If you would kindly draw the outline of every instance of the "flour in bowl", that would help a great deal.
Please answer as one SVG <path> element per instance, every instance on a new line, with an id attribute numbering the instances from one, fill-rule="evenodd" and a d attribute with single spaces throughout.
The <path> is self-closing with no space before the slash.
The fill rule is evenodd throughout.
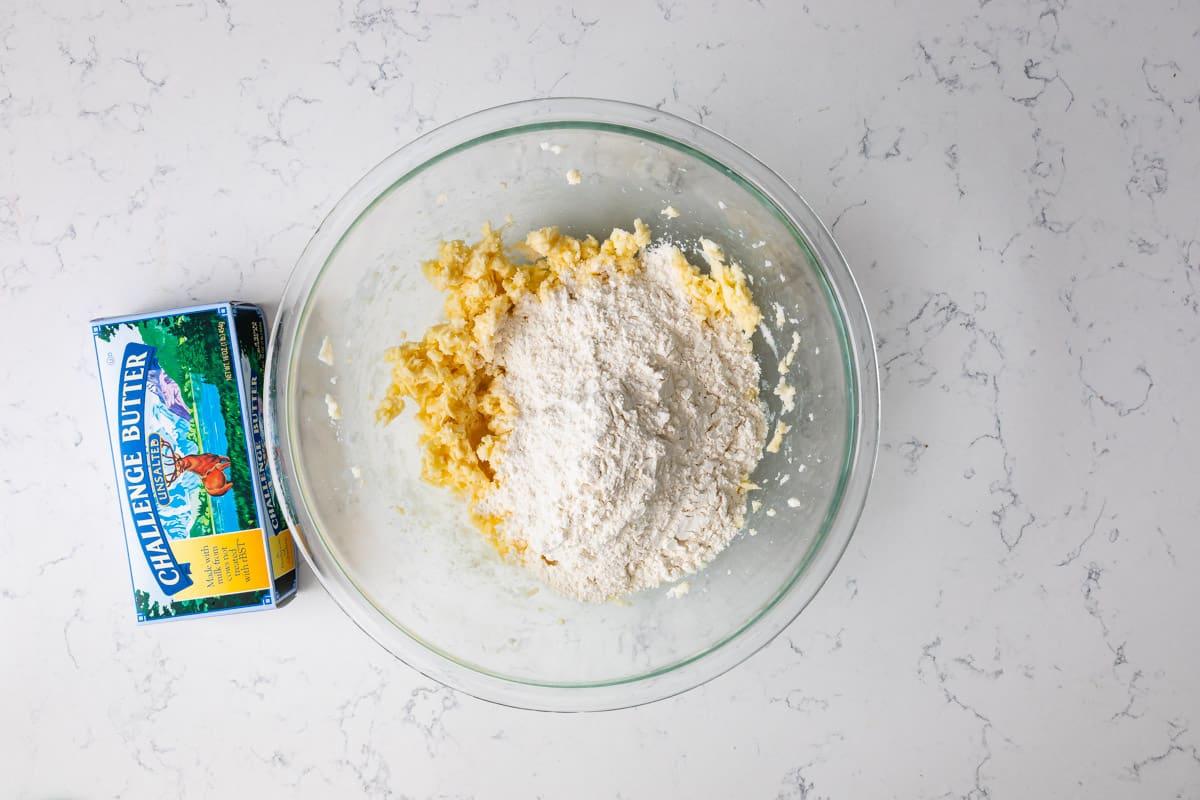
<path id="1" fill-rule="evenodd" d="M 758 396 L 760 371 L 749 340 L 761 318 L 741 273 L 710 240 L 699 241 L 710 272 L 701 274 L 673 245 L 652 246 L 648 227 L 636 220 L 634 233 L 615 229 L 607 240 L 575 239 L 549 227 L 528 234 L 516 260 L 490 225 L 478 243 L 444 242 L 424 273 L 445 294 L 445 321 L 429 328 L 423 338 L 388 350 L 393 379 L 376 413 L 381 422 L 391 421 L 415 400 L 425 479 L 466 499 L 471 520 L 502 556 L 523 564 L 560 593 L 584 601 L 601 601 L 658 585 L 700 569 L 727 545 L 743 524 L 750 475 L 763 452 L 767 426 Z"/>
<path id="2" fill-rule="evenodd" d="M 682 255 L 672 246 L 644 250 L 641 271 L 603 281 L 567 282 L 542 296 L 523 297 L 495 336 L 495 362 L 503 369 L 500 384 L 519 410 L 496 470 L 496 487 L 479 506 L 481 511 L 503 517 L 502 530 L 526 543 L 525 563 L 556 590 L 577 599 L 597 601 L 662 584 L 704 567 L 741 528 L 745 511 L 747 479 L 761 456 L 767 427 L 757 394 L 760 372 L 748 338 L 733 316 L 700 317 L 678 269 Z"/>

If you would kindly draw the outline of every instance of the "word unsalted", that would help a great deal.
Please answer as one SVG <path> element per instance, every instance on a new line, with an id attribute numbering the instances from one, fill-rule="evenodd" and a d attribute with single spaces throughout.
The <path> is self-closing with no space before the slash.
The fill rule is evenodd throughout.
<path id="1" fill-rule="evenodd" d="M 296 591 L 296 567 L 292 539 L 271 485 L 262 417 L 262 388 L 266 354 L 265 320 L 259 307 L 240 303 L 222 303 L 147 314 L 94 320 L 91 324 L 110 439 L 138 622 L 276 607 Z"/>

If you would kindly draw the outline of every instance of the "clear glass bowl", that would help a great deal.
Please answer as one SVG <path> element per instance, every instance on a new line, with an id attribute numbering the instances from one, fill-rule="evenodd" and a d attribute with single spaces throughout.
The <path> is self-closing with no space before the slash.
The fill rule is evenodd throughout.
<path id="1" fill-rule="evenodd" d="M 504 705 L 549 710 L 597 710 L 637 705 L 687 690 L 731 668 L 770 641 L 802 610 L 826 580 L 846 546 L 863 507 L 877 448 L 879 399 L 873 339 L 861 297 L 840 250 L 811 209 L 782 179 L 738 147 L 704 128 L 652 109 L 590 98 L 525 101 L 473 114 L 429 133 L 388 157 L 349 191 L 315 233 L 286 287 L 275 323 L 268 367 L 267 408 L 275 479 L 302 552 L 326 590 L 360 627 L 404 662 L 446 685 Z M 638 218 L 694 255 L 699 235 L 713 239 L 745 268 L 768 327 L 754 339 L 772 432 L 782 413 L 775 394 L 779 362 L 797 333 L 801 344 L 788 380 L 797 388 L 795 410 L 782 416 L 790 428 L 778 453 L 767 453 L 752 478 L 760 486 L 744 532 L 703 571 L 689 578 L 690 592 L 675 599 L 662 588 L 598 606 L 562 599 L 515 565 L 504 562 L 469 524 L 461 501 L 421 481 L 416 428 L 409 415 L 381 428 L 373 414 L 389 378 L 383 351 L 440 320 L 442 300 L 419 269 L 444 239 L 476 239 L 483 222 L 512 222 L 512 237 L 545 225 L 601 238 Z M 332 368 L 317 358 L 327 336 L 336 356 Z M 341 405 L 341 420 L 331 421 L 326 395 Z M 565 177 L 574 168 L 583 176 L 576 186 Z M 680 215 L 672 220 L 660 212 L 670 204 Z"/>

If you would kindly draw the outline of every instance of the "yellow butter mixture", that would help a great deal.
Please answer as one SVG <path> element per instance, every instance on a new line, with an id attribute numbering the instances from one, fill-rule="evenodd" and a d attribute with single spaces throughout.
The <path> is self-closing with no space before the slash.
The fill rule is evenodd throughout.
<path id="1" fill-rule="evenodd" d="M 391 369 L 391 382 L 376 412 L 378 422 L 389 422 L 402 412 L 408 399 L 414 401 L 423 455 L 423 478 L 434 485 L 447 487 L 466 500 L 474 522 L 502 554 L 524 552 L 524 541 L 502 531 L 502 519 L 478 511 L 479 502 L 496 488 L 496 468 L 519 410 L 502 388 L 500 367 L 494 363 L 494 338 L 519 301 L 530 296 L 542 298 L 559 286 L 618 280 L 642 270 L 641 254 L 651 243 L 650 229 L 637 219 L 633 232 L 615 229 L 605 241 L 572 238 L 551 227 L 529 232 L 522 245 L 505 249 L 500 231 L 485 224 L 480 241 L 470 245 L 462 241 L 442 242 L 436 259 L 424 263 L 424 274 L 445 296 L 445 321 L 429 328 L 421 339 L 390 348 L 385 355 Z M 698 319 L 730 317 L 748 339 L 762 317 L 746 286 L 745 276 L 739 266 L 727 262 L 719 247 L 707 240 L 701 240 L 702 252 L 710 272 L 702 273 L 676 249 L 671 258 Z"/>

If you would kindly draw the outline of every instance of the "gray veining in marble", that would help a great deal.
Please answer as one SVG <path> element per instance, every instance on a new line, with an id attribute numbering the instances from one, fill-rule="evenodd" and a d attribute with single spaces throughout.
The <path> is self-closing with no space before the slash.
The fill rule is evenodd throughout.
<path id="1" fill-rule="evenodd" d="M 636 2 L 363 2 L 14 0 L 0 7 L 0 503 L 0 762 L 8 796 L 110 798 L 247 796 L 421 798 L 861 798 L 1198 797 L 1200 792 L 1200 458 L 1200 3 L 1178 2 L 724 0 Z M 702 122 L 743 145 L 792 181 L 833 228 L 858 276 L 876 328 L 885 397 L 878 476 L 856 539 L 819 598 L 774 644 L 731 673 L 689 694 L 641 709 L 590 716 L 539 715 L 497 708 L 438 686 L 395 662 L 344 619 L 307 573 L 299 599 L 285 611 L 138 629 L 131 624 L 124 561 L 86 323 L 91 316 L 234 297 L 273 303 L 308 236 L 344 190 L 383 156 L 428 128 L 498 102 L 548 95 L 600 95 L 641 102 Z"/>

